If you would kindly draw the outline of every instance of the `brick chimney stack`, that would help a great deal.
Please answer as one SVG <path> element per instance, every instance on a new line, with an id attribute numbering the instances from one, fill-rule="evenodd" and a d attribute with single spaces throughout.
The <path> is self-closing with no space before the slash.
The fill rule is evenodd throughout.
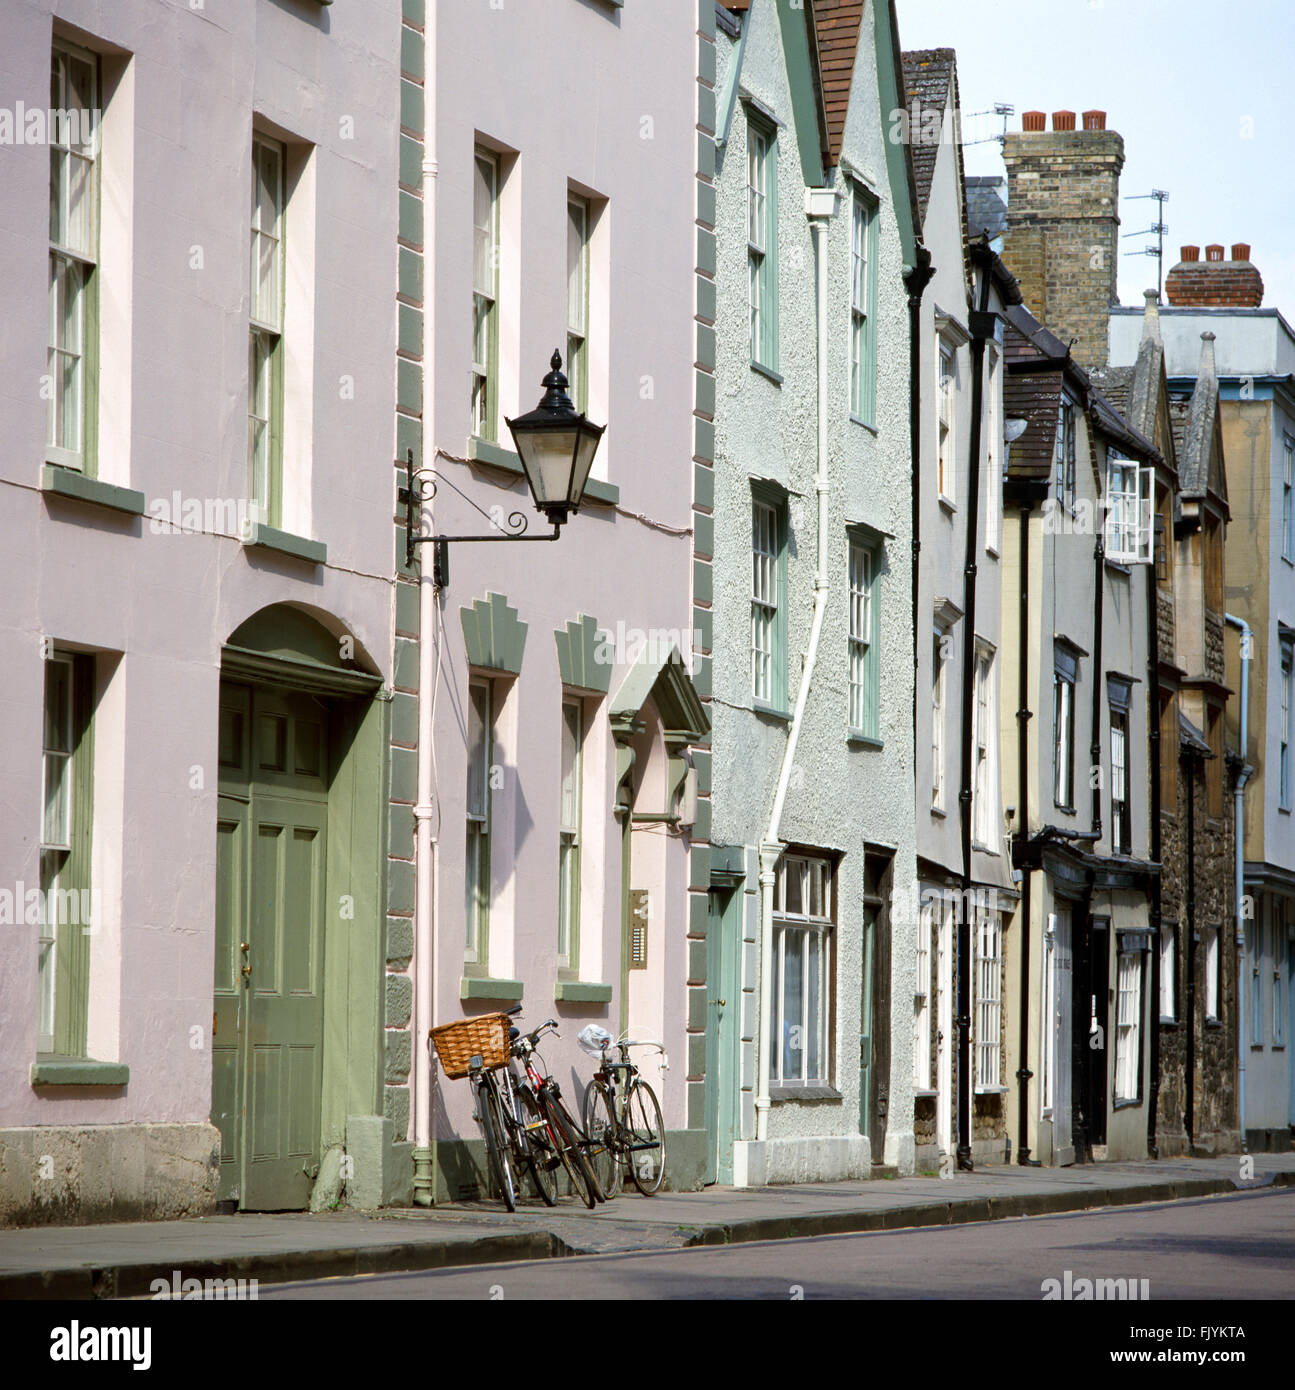
<path id="1" fill-rule="evenodd" d="M 1168 302 L 1175 307 L 1205 307 L 1256 308 L 1262 305 L 1264 286 L 1260 273 L 1250 260 L 1251 246 L 1247 243 L 1234 243 L 1231 248 L 1231 260 L 1224 260 L 1224 247 L 1218 243 L 1207 246 L 1205 259 L 1201 261 L 1198 246 L 1183 246 L 1180 251 L 1181 259 L 1169 272 L 1164 285 Z"/>
<path id="2" fill-rule="evenodd" d="M 1044 112 L 1025 112 L 1022 131 L 1007 133 L 1003 153 L 1008 175 L 1008 205 L 1002 257 L 1019 282 L 1028 309 L 1062 340 L 1076 339 L 1071 353 L 1086 368 L 1101 368 L 1107 361 L 1109 307 L 1115 303 L 1119 244 L 1118 188 L 1124 157 L 1123 137 L 1106 127 L 1105 111 L 1084 110 L 1080 129 L 1074 111 L 1053 111 L 1051 131 L 1044 129 Z"/>

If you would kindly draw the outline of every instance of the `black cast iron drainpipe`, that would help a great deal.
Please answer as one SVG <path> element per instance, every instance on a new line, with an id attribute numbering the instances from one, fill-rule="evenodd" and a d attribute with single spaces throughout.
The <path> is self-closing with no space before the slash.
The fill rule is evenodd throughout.
<path id="1" fill-rule="evenodd" d="M 1158 586 L 1153 540 L 1152 564 L 1147 567 L 1147 591 L 1149 644 L 1148 667 L 1148 697 L 1150 784 L 1150 849 L 1152 861 L 1159 866 L 1161 861 L 1162 841 L 1160 702 L 1159 681 Z M 1161 875 L 1157 871 L 1152 880 L 1151 924 L 1154 942 L 1151 965 L 1151 1014 L 1150 1085 L 1147 1141 L 1148 1153 L 1151 1158 L 1159 1158 L 1157 1138 L 1158 1096 L 1160 1085 L 1160 936 L 1162 917 Z M 1152 506 L 1155 512 L 1154 482 Z"/>
<path id="2" fill-rule="evenodd" d="M 922 370 L 921 325 L 920 312 L 923 294 L 934 273 L 929 250 L 919 242 L 916 247 L 915 264 L 903 277 L 908 294 L 910 349 L 910 469 L 911 495 L 911 599 L 913 654 L 912 728 L 914 760 L 914 792 L 917 797 L 917 755 L 918 751 L 917 698 L 919 660 L 918 634 L 919 606 L 920 509 L 922 484 L 921 451 L 922 385 L 926 378 Z"/>
<path id="3" fill-rule="evenodd" d="M 983 370 L 986 337 L 994 336 L 997 316 L 988 311 L 991 274 L 987 266 L 982 268 L 979 307 L 970 314 L 972 368 L 971 413 L 968 468 L 968 500 L 965 543 L 962 663 L 963 669 L 960 788 L 959 795 L 962 850 L 961 899 L 958 927 L 957 1021 L 959 1054 L 958 1081 L 959 1135 L 957 1161 L 960 1170 L 972 1171 L 970 1018 L 971 996 L 971 924 L 969 918 L 972 878 L 972 737 L 976 652 L 975 636 L 979 535 L 979 497 L 981 454 Z"/>
<path id="4" fill-rule="evenodd" d="M 1033 866 L 1022 852 L 1029 840 L 1029 725 L 1032 715 L 1029 705 L 1029 655 L 1030 609 L 1029 586 L 1029 524 L 1031 508 L 1027 502 L 1019 510 L 1020 579 L 1017 730 L 1018 738 L 1018 779 L 1017 820 L 1013 843 L 1013 858 L 1022 876 L 1020 918 L 1020 1014 L 1017 1081 L 1018 1093 L 1018 1165 L 1023 1166 L 1040 1166 L 1039 1160 L 1031 1159 L 1028 1141 L 1028 1083 L 1034 1075 L 1028 1068 L 1032 883 Z"/>

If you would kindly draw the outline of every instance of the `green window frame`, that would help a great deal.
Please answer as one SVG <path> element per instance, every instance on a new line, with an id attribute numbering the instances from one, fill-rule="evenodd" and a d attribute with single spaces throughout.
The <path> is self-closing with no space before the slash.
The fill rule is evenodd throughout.
<path id="1" fill-rule="evenodd" d="M 776 129 L 759 118 L 748 107 L 747 209 L 750 334 L 751 363 L 774 373 L 778 372 L 778 287 L 777 186 L 778 152 Z"/>
<path id="2" fill-rule="evenodd" d="M 559 976 L 579 979 L 581 876 L 581 842 L 584 718 L 582 700 L 573 696 L 564 696 L 562 702 L 560 811 L 559 816 L 559 857 L 558 958 Z"/>
<path id="3" fill-rule="evenodd" d="M 589 239 L 591 219 L 589 200 L 570 192 L 568 196 L 566 374 L 568 378 L 570 396 L 577 410 L 583 413 L 588 410 L 589 265 Z"/>
<path id="4" fill-rule="evenodd" d="M 93 912 L 82 909 L 90 901 L 93 810 L 93 700 L 94 658 L 88 655 L 54 651 L 45 662 L 42 750 L 42 818 L 40 838 L 41 906 L 37 958 L 38 986 L 38 1056 L 85 1057 L 89 985 L 90 933 L 93 929 Z"/>
<path id="5" fill-rule="evenodd" d="M 53 43 L 51 59 L 50 102 L 53 115 L 49 128 L 50 168 L 46 461 L 94 476 L 97 471 L 98 368 L 99 364 L 98 263 L 100 233 L 98 134 L 100 76 L 98 56 L 61 40 Z"/>
<path id="6" fill-rule="evenodd" d="M 853 418 L 867 425 L 875 425 L 875 396 L 877 361 L 876 336 L 877 257 L 876 250 L 877 202 L 857 184 L 852 187 L 851 238 L 851 275 L 850 410 Z"/>
<path id="7" fill-rule="evenodd" d="M 785 714 L 787 702 L 786 587 L 787 508 L 785 498 L 775 490 L 754 485 L 752 504 L 751 676 L 752 699 L 756 708 Z"/>
<path id="8" fill-rule="evenodd" d="M 473 436 L 490 441 L 498 439 L 499 206 L 500 160 L 494 151 L 478 146 L 474 150 L 473 189 L 473 286 L 471 428 Z"/>
<path id="9" fill-rule="evenodd" d="M 851 735 L 876 740 L 879 736 L 879 578 L 880 546 L 853 535 L 849 542 L 849 731 Z"/>
<path id="10" fill-rule="evenodd" d="M 492 809 L 491 766 L 493 747 L 494 694 L 490 680 L 473 678 L 469 682 L 468 715 L 465 878 L 465 964 L 476 967 L 479 974 L 488 975 L 491 896 L 491 831 Z"/>
<path id="11" fill-rule="evenodd" d="M 257 135 L 253 140 L 249 274 L 248 444 L 248 499 L 251 518 L 276 527 L 282 525 L 283 383 L 285 167 L 285 148 L 281 143 Z"/>

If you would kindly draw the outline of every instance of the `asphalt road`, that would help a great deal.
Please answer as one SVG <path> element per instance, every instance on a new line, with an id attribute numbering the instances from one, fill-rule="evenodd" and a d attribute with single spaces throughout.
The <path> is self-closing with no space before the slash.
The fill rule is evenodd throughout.
<path id="1" fill-rule="evenodd" d="M 1209 1298 L 1271 1300 L 1295 1299 L 1295 1190 L 1285 1189 L 1190 1201 L 964 1225 L 622 1255 L 594 1256 L 267 1286 L 260 1291 L 260 1299 L 552 1300 L 634 1299 L 638 1300 L 1043 1299 L 1044 1280 L 1115 1279 L 1146 1281 L 1150 1301 Z"/>

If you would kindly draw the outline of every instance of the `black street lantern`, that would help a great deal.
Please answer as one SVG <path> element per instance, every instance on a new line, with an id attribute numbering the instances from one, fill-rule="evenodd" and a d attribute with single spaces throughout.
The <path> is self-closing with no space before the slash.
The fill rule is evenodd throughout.
<path id="1" fill-rule="evenodd" d="M 561 356 L 556 349 L 551 359 L 551 371 L 544 379 L 545 394 L 536 409 L 508 423 L 536 506 L 553 526 L 552 534 L 529 535 L 526 515 L 513 510 L 505 521 L 489 515 L 449 479 L 430 467 L 415 468 L 412 448 L 406 454 L 406 484 L 400 494 L 405 508 L 406 566 L 412 566 L 416 546 L 428 542 L 434 543 L 433 579 L 438 588 L 448 585 L 448 544 L 465 541 L 551 541 L 559 539 L 560 528 L 579 507 L 604 426 L 595 425 L 575 409 L 567 392 L 568 380 L 561 370 Z M 434 497 L 440 481 L 450 487 L 492 525 L 491 533 L 450 536 L 418 531 L 420 505 Z"/>
<path id="2" fill-rule="evenodd" d="M 545 393 L 536 409 L 515 419 L 506 419 L 538 510 L 556 527 L 561 526 L 580 505 L 593 460 L 605 427 L 592 424 L 585 415 L 576 411 L 567 392 L 568 378 L 563 374 L 561 354 L 555 348 L 551 360 L 551 370 L 543 381 Z"/>

